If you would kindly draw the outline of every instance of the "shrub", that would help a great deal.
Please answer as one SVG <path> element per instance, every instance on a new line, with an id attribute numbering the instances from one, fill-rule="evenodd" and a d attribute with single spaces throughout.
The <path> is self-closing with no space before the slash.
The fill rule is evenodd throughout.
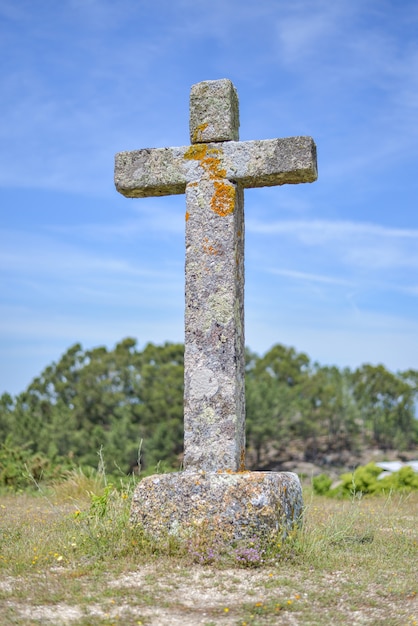
<path id="1" fill-rule="evenodd" d="M 18 446 L 14 444 L 11 437 L 8 437 L 4 443 L 0 444 L 0 488 L 5 488 L 11 491 L 16 491 L 32 487 L 37 483 L 65 477 L 70 465 L 55 462 L 40 453 L 34 453 L 29 446 Z"/>
<path id="2" fill-rule="evenodd" d="M 332 481 L 327 475 L 323 474 L 313 479 L 313 489 L 316 494 L 334 497 L 347 497 L 359 494 L 365 495 L 370 494 L 380 494 L 392 492 L 407 493 L 418 488 L 418 475 L 410 466 L 405 466 L 398 471 L 380 478 L 379 478 L 383 470 L 372 462 L 366 465 L 358 467 L 354 472 L 343 474 L 340 478 L 340 483 L 331 490 Z"/>
<path id="3" fill-rule="evenodd" d="M 313 478 L 313 488 L 315 493 L 319 495 L 324 495 L 328 493 L 332 484 L 332 480 L 329 476 L 325 474 L 320 475 Z"/>

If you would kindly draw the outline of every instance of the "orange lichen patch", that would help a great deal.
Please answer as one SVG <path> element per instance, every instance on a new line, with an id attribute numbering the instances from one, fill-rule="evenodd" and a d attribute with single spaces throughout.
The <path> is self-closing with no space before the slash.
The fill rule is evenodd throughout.
<path id="1" fill-rule="evenodd" d="M 207 237 L 205 237 L 202 246 L 204 252 L 211 255 L 216 255 L 220 252 L 210 244 L 209 245 L 209 241 Z"/>
<path id="2" fill-rule="evenodd" d="M 240 455 L 239 472 L 245 472 L 245 447 L 242 447 Z"/>
<path id="3" fill-rule="evenodd" d="M 188 160 L 194 160 L 199 161 L 200 164 L 209 175 L 211 179 L 220 178 L 225 178 L 226 174 L 226 170 L 221 167 L 221 161 L 222 151 L 220 148 L 210 147 L 206 144 L 194 144 L 188 148 L 183 157 Z"/>
<path id="4" fill-rule="evenodd" d="M 191 214 L 187 211 L 186 210 L 185 217 L 186 223 L 189 219 L 190 215 Z"/>
<path id="5" fill-rule="evenodd" d="M 221 158 L 222 151 L 218 148 L 209 148 L 207 144 L 196 144 L 189 147 L 184 156 L 185 159 L 198 161 L 201 166 L 209 175 L 211 179 L 220 178 L 224 178 L 226 175 L 226 170 L 221 167 Z"/>
<path id="6" fill-rule="evenodd" d="M 215 190 L 211 200 L 211 209 L 220 216 L 224 217 L 229 214 L 233 213 L 235 206 L 235 189 L 233 185 L 219 181 L 214 181 L 214 186 Z"/>
<path id="7" fill-rule="evenodd" d="M 197 143 L 202 140 L 202 136 L 204 131 L 205 131 L 208 126 L 207 122 L 201 124 L 196 127 L 193 133 L 192 139 L 192 143 Z"/>
<path id="8" fill-rule="evenodd" d="M 239 468 L 238 470 L 226 469 L 220 469 L 215 472 L 218 474 L 239 475 L 244 474 L 251 474 L 251 471 L 249 470 Z"/>
<path id="9" fill-rule="evenodd" d="M 206 170 L 209 174 L 211 179 L 221 178 L 225 178 L 226 174 L 226 170 L 220 168 L 221 160 L 216 156 L 210 155 L 201 161 L 201 164 Z"/>
<path id="10" fill-rule="evenodd" d="M 214 182 L 214 193 L 211 199 L 210 207 L 218 215 L 223 217 L 233 212 L 235 207 L 235 188 L 227 182 L 223 182 L 226 176 L 226 170 L 221 167 L 221 158 L 222 152 L 220 148 L 211 148 L 206 144 L 196 144 L 189 147 L 184 156 L 185 159 L 198 161 L 200 165 Z"/>

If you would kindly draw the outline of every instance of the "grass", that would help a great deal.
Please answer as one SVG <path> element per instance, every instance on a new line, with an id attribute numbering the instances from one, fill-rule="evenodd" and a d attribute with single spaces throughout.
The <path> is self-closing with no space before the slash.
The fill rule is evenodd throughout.
<path id="1" fill-rule="evenodd" d="M 69 624 L 73 626 L 122 624 L 128 626 L 178 624 L 222 624 L 248 626 L 277 624 L 340 625 L 352 624 L 417 625 L 418 495 L 364 498 L 342 501 L 311 495 L 309 488 L 305 490 L 306 511 L 304 527 L 281 546 L 279 541 L 264 547 L 263 558 L 259 560 L 236 558 L 236 554 L 219 554 L 201 564 L 192 549 L 179 546 L 172 538 L 155 544 L 128 523 L 131 488 L 117 489 L 75 471 L 67 481 L 44 493 L 0 496 L 0 625 Z"/>

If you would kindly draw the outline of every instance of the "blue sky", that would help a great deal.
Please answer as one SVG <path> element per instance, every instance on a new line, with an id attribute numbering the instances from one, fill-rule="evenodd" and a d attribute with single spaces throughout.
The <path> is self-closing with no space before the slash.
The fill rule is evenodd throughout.
<path id="1" fill-rule="evenodd" d="M 278 342 L 308 353 L 315 362 L 355 368 L 363 363 L 382 363 L 391 370 L 418 369 L 418 37 L 418 4 L 411 0 L 205 0 L 0 0 L 1 97 L 0 102 L 0 392 L 20 393 L 40 371 L 78 341 L 86 348 L 113 345 L 126 336 L 137 337 L 140 348 L 148 342 L 183 341 L 184 273 L 184 196 L 131 200 L 118 195 L 113 186 L 113 153 L 146 147 L 182 146 L 188 143 L 188 99 L 191 85 L 204 79 L 231 78 L 240 97 L 241 140 L 311 135 L 318 146 L 319 179 L 316 183 L 246 191 L 246 344 L 260 354 Z"/>

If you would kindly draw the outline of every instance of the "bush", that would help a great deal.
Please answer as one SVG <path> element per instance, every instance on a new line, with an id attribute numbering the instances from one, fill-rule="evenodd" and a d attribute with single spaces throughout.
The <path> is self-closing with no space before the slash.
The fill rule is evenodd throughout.
<path id="1" fill-rule="evenodd" d="M 5 442 L 0 445 L 0 488 L 5 488 L 10 491 L 16 491 L 32 487 L 37 483 L 65 477 L 70 465 L 52 461 L 41 453 L 34 453 L 29 446 L 16 446 L 9 436 Z"/>
<path id="2" fill-rule="evenodd" d="M 327 475 L 323 474 L 313 479 L 313 489 L 316 494 L 334 497 L 347 497 L 359 494 L 365 495 L 370 494 L 382 494 L 391 492 L 408 493 L 418 488 L 418 475 L 410 466 L 405 466 L 398 471 L 386 476 L 379 478 L 383 470 L 373 463 L 358 467 L 353 473 L 348 473 L 341 475 L 340 482 L 335 488 L 331 489 L 332 480 Z"/>
<path id="3" fill-rule="evenodd" d="M 320 475 L 313 478 L 313 488 L 315 493 L 319 495 L 326 495 L 330 490 L 332 484 L 332 480 L 329 476 L 325 474 Z"/>

